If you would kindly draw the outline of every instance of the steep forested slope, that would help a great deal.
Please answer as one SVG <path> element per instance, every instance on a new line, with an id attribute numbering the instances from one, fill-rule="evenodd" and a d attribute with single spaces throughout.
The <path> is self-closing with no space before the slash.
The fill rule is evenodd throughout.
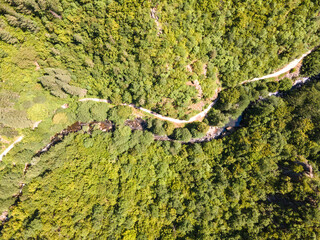
<path id="1" fill-rule="evenodd" d="M 270 73 L 319 43 L 319 18 L 320 2 L 316 0 L 289 0 L 247 1 L 225 0 L 198 1 L 64 0 L 0 0 L 0 147 L 5 148 L 19 136 L 26 136 L 0 163 L 0 228 L 0 238 L 9 239 L 48 238 L 147 239 L 320 239 L 319 192 L 320 110 L 320 84 L 317 77 L 300 89 L 289 92 L 293 80 L 286 78 L 279 81 L 269 80 L 237 85 L 244 80 Z M 210 101 L 219 86 L 225 87 L 216 104 L 203 123 L 197 122 L 182 127 L 143 115 L 136 109 L 118 105 L 122 103 L 133 103 L 173 117 L 184 117 L 200 110 L 188 106 L 202 106 Z M 204 135 L 210 126 L 222 126 L 232 118 L 238 117 L 247 106 L 240 127 L 236 132 L 221 139 L 199 144 L 182 144 L 178 141 L 155 141 L 154 134 L 184 141 Z M 55 136 L 77 121 L 88 123 L 107 119 L 114 123 L 106 133 L 87 126 L 61 138 Z M 320 73 L 318 48 L 303 63 L 301 71 L 304 76 L 315 76 Z M 145 120 L 145 130 L 131 130 L 125 123 L 127 119 L 133 123 L 138 116 Z M 111 100 L 113 104 L 89 102 L 78 102 L 78 98 L 86 95 Z M 56 144 L 47 151 L 39 152 L 52 138 Z M 269 92 L 280 92 L 281 97 L 268 97 Z"/>
<path id="2" fill-rule="evenodd" d="M 146 106 L 163 114 L 175 117 L 185 115 L 187 106 L 200 101 L 197 90 L 186 83 L 198 80 L 202 88 L 203 98 L 208 99 L 214 96 L 215 91 L 218 87 L 218 77 L 223 86 L 233 86 L 244 80 L 260 76 L 275 70 L 303 52 L 318 44 L 319 38 L 317 34 L 319 27 L 319 0 L 261 1 L 234 1 L 230 0 L 192 1 L 115 1 L 51 0 L 47 1 L 1 0 L 0 5 L 0 29 L 2 68 L 2 72 L 13 64 L 23 69 L 30 68 L 35 61 L 40 68 L 57 68 L 57 73 L 67 69 L 70 75 L 67 79 L 51 75 L 41 79 L 42 84 L 56 96 L 64 97 L 68 94 L 81 96 L 84 92 L 73 86 L 77 85 L 88 90 L 88 94 L 110 99 L 115 103 L 126 102 Z M 15 55 L 10 54 L 8 45 L 14 46 Z M 6 77 L 2 76 L 3 81 L 8 81 Z"/>
<path id="3" fill-rule="evenodd" d="M 294 91 L 283 99 L 272 96 L 253 105 L 244 113 L 243 126 L 230 136 L 203 144 L 184 145 L 167 142 L 153 142 L 140 131 L 132 131 L 127 128 L 122 128 L 112 133 L 75 134 L 68 137 L 45 154 L 33 160 L 32 166 L 27 170 L 26 178 L 34 179 L 23 188 L 23 194 L 10 212 L 8 222 L 4 225 L 1 233 L 3 238 L 78 238 L 143 239 L 147 238 L 176 239 L 260 239 L 306 239 L 319 238 L 320 217 L 319 212 L 319 125 L 320 83 L 315 81 L 300 89 Z"/>

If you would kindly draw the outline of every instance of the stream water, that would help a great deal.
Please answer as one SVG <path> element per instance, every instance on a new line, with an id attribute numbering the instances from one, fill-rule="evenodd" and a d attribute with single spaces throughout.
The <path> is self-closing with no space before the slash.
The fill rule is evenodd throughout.
<path id="1" fill-rule="evenodd" d="M 39 156 L 44 153 L 48 151 L 51 147 L 58 143 L 62 141 L 64 137 L 71 133 L 82 131 L 85 133 L 91 134 L 92 131 L 98 129 L 102 131 L 113 131 L 115 128 L 114 124 L 108 120 L 99 122 L 95 121 L 87 123 L 76 122 L 60 132 L 56 134 L 52 137 L 50 142 L 43 148 L 36 153 L 35 156 Z M 240 116 L 235 119 L 230 118 L 228 123 L 224 127 L 218 128 L 219 127 L 210 126 L 209 130 L 205 136 L 200 138 L 194 138 L 187 142 L 172 139 L 167 136 L 162 136 L 154 135 L 154 141 L 175 141 L 179 142 L 183 144 L 190 144 L 195 143 L 208 142 L 214 139 L 220 138 L 225 136 L 231 133 L 236 128 L 241 127 L 241 122 L 245 109 Z M 146 130 L 147 122 L 139 117 L 134 120 L 126 120 L 125 125 L 130 127 L 133 130 L 138 130 L 142 131 Z M 300 87 L 307 82 L 310 78 L 302 78 L 295 81 L 290 91 L 296 88 Z M 271 96 L 273 95 L 281 98 L 282 94 L 278 92 L 271 92 L 267 95 Z M 260 101 L 266 99 L 264 98 L 260 98 Z"/>

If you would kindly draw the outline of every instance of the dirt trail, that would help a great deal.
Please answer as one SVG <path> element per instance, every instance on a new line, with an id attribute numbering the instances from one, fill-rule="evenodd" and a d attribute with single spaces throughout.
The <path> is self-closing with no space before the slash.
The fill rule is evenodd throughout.
<path id="1" fill-rule="evenodd" d="M 13 148 L 15 144 L 19 143 L 24 137 L 25 136 L 21 136 L 17 139 L 7 148 L 5 150 L 0 156 L 0 161 L 2 161 L 2 158 Z"/>
<path id="2" fill-rule="evenodd" d="M 312 50 L 309 51 L 301 56 L 300 58 L 296 59 L 295 59 L 283 68 L 276 72 L 272 74 L 266 75 L 262 77 L 244 81 L 239 84 L 249 83 L 247 82 L 252 82 L 269 78 L 277 77 L 284 73 L 285 73 L 296 67 L 303 58 L 310 54 Z"/>
<path id="3" fill-rule="evenodd" d="M 120 104 L 123 105 L 128 106 L 133 108 L 138 109 L 144 112 L 151 114 L 157 118 L 161 119 L 162 120 L 168 121 L 179 124 L 192 123 L 190 122 L 200 121 L 204 118 L 216 102 L 217 102 L 218 98 L 216 98 L 208 107 L 201 112 L 187 120 L 182 120 L 169 117 L 163 116 L 150 110 L 140 107 L 136 106 L 133 104 Z M 252 82 L 269 78 L 276 77 L 291 70 L 292 69 L 297 66 L 302 59 L 311 53 L 312 49 L 299 58 L 294 60 L 278 71 L 272 74 L 267 75 L 262 77 L 244 81 L 239 84 L 244 84 L 250 82 Z M 102 102 L 111 103 L 111 101 L 106 99 L 89 98 L 85 98 L 83 99 L 78 100 L 81 101 L 91 101 Z"/>
<path id="4" fill-rule="evenodd" d="M 153 8 L 151 8 L 151 14 L 150 12 L 151 19 L 152 17 L 155 21 L 157 28 L 158 32 L 157 33 L 158 36 L 162 34 L 162 29 L 161 25 L 159 21 L 159 18 L 156 14 L 157 8 L 155 7 Z"/>

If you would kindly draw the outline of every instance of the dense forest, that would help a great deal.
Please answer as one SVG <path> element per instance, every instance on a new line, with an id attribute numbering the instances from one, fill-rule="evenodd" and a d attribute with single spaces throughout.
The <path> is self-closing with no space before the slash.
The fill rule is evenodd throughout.
<path id="1" fill-rule="evenodd" d="M 320 239 L 319 189 L 320 185 L 320 95 L 319 0 L 243 0 L 174 1 L 106 0 L 0 0 L 0 154 L 18 139 L 22 139 L 0 161 L 0 239 L 291 239 Z M 277 77 L 256 81 L 245 81 L 274 72 L 309 50 L 313 50 L 297 67 Z M 213 102 L 214 104 L 206 116 L 191 123 L 179 124 L 158 118 L 153 112 L 179 119 L 189 119 Z M 84 98 L 100 98 L 106 101 L 78 101 Z M 140 107 L 150 109 L 151 113 L 142 112 Z"/>
<path id="2" fill-rule="evenodd" d="M 50 0 L 46 1 L 34 0 L 1 0 L 0 5 L 0 58 L 2 71 L 7 71 L 13 68 L 30 69 L 35 63 L 39 71 L 38 81 L 55 96 L 64 98 L 68 96 L 81 96 L 85 93 L 102 98 L 106 98 L 117 104 L 121 102 L 133 103 L 172 117 L 186 117 L 195 112 L 214 97 L 219 86 L 233 87 L 238 83 L 248 79 L 261 76 L 275 70 L 318 44 L 319 16 L 319 0 L 261 1 L 235 1 L 229 0 L 193 1 L 118 1 Z M 202 89 L 201 94 L 191 85 L 198 81 Z M 5 76 L 1 76 L 3 82 L 9 79 Z M 49 74 L 47 68 L 51 69 Z"/>
<path id="3" fill-rule="evenodd" d="M 148 132 L 132 131 L 127 126 L 111 132 L 94 131 L 90 134 L 83 133 L 71 134 L 46 153 L 33 159 L 24 176 L 25 181 L 30 181 L 23 189 L 23 194 L 19 197 L 10 211 L 8 222 L 4 224 L 0 235 L 5 239 L 47 238 L 51 239 L 62 238 L 155 239 L 318 239 L 320 223 L 319 206 L 319 163 L 320 140 L 319 135 L 320 83 L 316 79 L 301 88 L 287 93 L 284 98 L 272 96 L 250 105 L 244 114 L 241 128 L 225 138 L 201 144 L 181 144 L 176 142 L 160 141 L 153 141 Z"/>

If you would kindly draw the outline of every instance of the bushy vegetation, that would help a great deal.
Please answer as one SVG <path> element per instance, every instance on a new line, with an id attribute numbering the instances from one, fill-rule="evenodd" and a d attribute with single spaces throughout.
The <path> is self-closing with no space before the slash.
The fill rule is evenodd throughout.
<path id="1" fill-rule="evenodd" d="M 87 89 L 89 94 L 108 99 L 117 104 L 123 102 L 136 104 L 173 117 L 184 117 L 186 108 L 198 99 L 198 91 L 192 86 L 187 86 L 187 82 L 198 80 L 202 88 L 204 99 L 212 98 L 219 84 L 218 76 L 222 85 L 226 87 L 233 87 L 239 82 L 269 73 L 319 43 L 319 37 L 316 33 L 319 28 L 319 4 L 318 0 L 262 1 L 228 1 L 212 0 L 203 2 L 193 1 L 105 1 L 101 0 L 89 1 L 58 1 L 54 0 L 42 1 L 35 0 L 25 1 L 8 1 L 0 3 L 0 38 L 17 49 L 16 64 L 23 69 L 36 61 L 43 68 L 68 69 L 74 78 L 71 85 L 62 85 L 47 76 L 41 79 L 47 89 L 59 97 L 65 97 L 65 92 L 81 96 L 84 92 L 78 88 Z"/>
<path id="2" fill-rule="evenodd" d="M 301 68 L 301 74 L 308 77 L 318 75 L 320 72 L 320 49 L 318 48 L 315 50 L 309 55 L 304 59 L 303 64 Z"/>
<path id="3" fill-rule="evenodd" d="M 17 101 L 19 97 L 19 95 L 12 92 L 0 92 L 0 124 L 2 124 L 7 127 L 16 128 L 25 128 L 30 126 L 31 122 L 28 118 L 26 112 L 22 110 L 15 110 L 14 105 Z"/>
<path id="4" fill-rule="evenodd" d="M 292 85 L 292 80 L 287 78 L 277 81 L 271 79 L 238 85 L 242 81 L 270 73 L 318 44 L 320 2 L 316 0 L 260 1 L 211 0 L 207 1 L 175 1 L 31 0 L 0 0 L 0 147 L 4 150 L 17 136 L 26 136 L 0 163 L 0 214 L 9 209 L 8 218 L 0 225 L 0 238 L 7 239 L 295 239 L 320 239 L 319 193 L 320 141 L 320 84 L 316 78 L 303 87 L 284 94 Z M 127 120 L 134 122 L 138 110 L 120 104 L 132 103 L 172 117 L 187 117 L 193 113 L 188 107 L 192 104 L 211 99 L 220 85 L 224 88 L 218 100 L 204 121 L 187 124 L 180 128 L 169 122 L 144 118 L 145 130 L 131 130 Z M 112 131 L 103 132 L 99 130 L 86 131 L 88 127 L 64 137 L 47 152 L 40 155 L 35 154 L 50 142 L 53 136 L 76 122 L 106 121 L 112 121 Z M 224 126 L 227 122 L 240 116 L 244 110 L 241 126 L 236 132 L 221 139 L 199 144 L 186 143 L 191 139 L 203 137 L 211 125 Z M 319 75 L 319 52 L 317 48 L 303 63 L 301 71 L 306 77 Z M 86 94 L 94 97 L 110 99 L 112 104 L 77 101 Z M 279 91 L 284 98 L 267 95 Z M 191 85 L 199 80 L 201 90 Z M 171 137 L 172 141 L 154 141 Z M 34 123 L 40 124 L 33 130 Z"/>
<path id="5" fill-rule="evenodd" d="M 269 94 L 284 93 L 288 91 L 292 88 L 293 80 L 288 78 L 284 78 L 276 82 L 274 79 L 261 80 L 256 82 L 247 83 L 231 88 L 227 88 L 221 91 L 217 102 L 209 112 L 208 111 L 207 119 L 210 125 L 215 126 L 222 127 L 226 125 L 230 120 L 238 118 L 249 105 L 252 102 L 260 100 L 264 98 L 268 97 Z"/>
<path id="6" fill-rule="evenodd" d="M 2 238 L 80 238 L 141 239 L 145 238 L 178 239 L 184 238 L 197 239 L 304 239 L 319 238 L 320 217 L 319 212 L 319 156 L 320 146 L 319 131 L 320 83 L 315 81 L 308 85 L 292 92 L 283 99 L 272 96 L 253 105 L 243 115 L 243 127 L 225 138 L 202 144 L 182 145 L 176 142 L 154 142 L 152 134 L 146 131 L 132 131 L 127 127 L 122 127 L 111 133 L 96 131 L 91 134 L 71 134 L 48 152 L 32 160 L 22 182 L 29 182 L 23 189 L 23 194 L 10 212 L 9 221 L 4 224 L 1 233 Z M 12 165 L 10 158 L 1 169 L 11 174 L 5 178 L 1 177 L 1 183 L 7 187 L 19 184 L 22 180 L 14 182 L 14 176 L 21 174 Z M 31 157 L 30 153 L 23 150 L 16 153 L 15 159 L 27 156 Z M 1 197 L 10 196 L 2 192 Z"/>
<path id="7" fill-rule="evenodd" d="M 49 89 L 52 95 L 62 98 L 66 98 L 68 94 L 83 97 L 85 96 L 87 91 L 78 87 L 69 85 L 70 80 L 71 82 L 71 77 L 69 72 L 65 71 L 66 70 L 58 69 L 46 68 L 45 70 L 46 74 L 40 78 L 39 78 L 41 83 L 45 88 Z"/>

